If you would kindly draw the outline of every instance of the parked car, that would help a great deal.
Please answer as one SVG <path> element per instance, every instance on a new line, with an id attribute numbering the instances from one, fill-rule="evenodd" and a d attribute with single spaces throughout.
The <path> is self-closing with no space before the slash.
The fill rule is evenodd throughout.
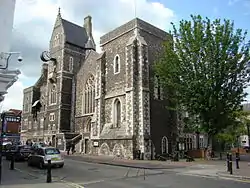
<path id="1" fill-rule="evenodd" d="M 42 142 L 35 142 L 32 144 L 32 148 L 34 149 L 43 148 L 41 147 L 46 147 L 46 144 Z"/>
<path id="2" fill-rule="evenodd" d="M 31 166 L 36 166 L 42 169 L 48 166 L 48 160 L 51 160 L 51 163 L 52 167 L 57 167 L 62 168 L 64 165 L 64 161 L 63 157 L 58 149 L 53 147 L 43 147 L 35 150 L 33 152 L 28 158 L 28 165 Z"/>
<path id="3" fill-rule="evenodd" d="M 3 142 L 2 147 L 2 156 L 6 156 L 7 149 L 8 150 L 11 148 L 12 144 L 11 142 Z M 1 146 L 0 145 L 0 147 L 1 147 Z"/>
<path id="4" fill-rule="evenodd" d="M 32 152 L 31 148 L 30 146 L 22 145 L 12 145 L 10 149 L 6 151 L 6 160 L 11 160 L 13 154 L 15 158 L 15 161 L 23 161 L 28 159 L 28 157 Z"/>

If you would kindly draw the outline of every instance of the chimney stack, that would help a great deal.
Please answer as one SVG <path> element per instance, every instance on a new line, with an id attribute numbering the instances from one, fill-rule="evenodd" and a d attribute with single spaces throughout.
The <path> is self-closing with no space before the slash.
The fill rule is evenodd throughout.
<path id="1" fill-rule="evenodd" d="M 48 63 L 43 63 L 41 73 L 47 75 L 48 67 Z"/>
<path id="2" fill-rule="evenodd" d="M 84 18 L 84 27 L 86 30 L 88 37 L 92 37 L 92 17 L 90 16 L 88 16 Z"/>

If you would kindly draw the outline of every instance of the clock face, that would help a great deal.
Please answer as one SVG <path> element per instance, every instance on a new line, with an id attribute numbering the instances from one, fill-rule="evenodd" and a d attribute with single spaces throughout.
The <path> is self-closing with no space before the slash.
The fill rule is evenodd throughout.
<path id="1" fill-rule="evenodd" d="M 50 52 L 46 51 L 44 51 L 43 53 L 42 51 L 41 57 L 40 57 L 42 61 L 46 62 L 50 61 L 51 57 Z"/>

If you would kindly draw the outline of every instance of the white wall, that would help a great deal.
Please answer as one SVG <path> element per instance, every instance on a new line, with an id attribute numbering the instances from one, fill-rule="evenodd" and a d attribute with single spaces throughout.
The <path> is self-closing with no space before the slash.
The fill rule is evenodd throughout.
<path id="1" fill-rule="evenodd" d="M 14 15 L 16 0 L 0 0 L 0 53 L 3 52 L 8 52 L 10 51 L 11 39 L 13 25 L 14 19 Z M 0 64 L 5 64 L 5 61 L 1 60 L 3 61 L 0 60 Z"/>

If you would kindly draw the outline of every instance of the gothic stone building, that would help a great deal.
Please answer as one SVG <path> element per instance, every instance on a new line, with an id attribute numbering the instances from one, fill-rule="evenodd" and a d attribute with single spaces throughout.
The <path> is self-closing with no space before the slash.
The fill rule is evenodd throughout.
<path id="1" fill-rule="evenodd" d="M 97 54 L 95 44 L 92 35 L 92 24 L 90 15 L 85 18 L 83 28 L 63 19 L 59 11 L 54 27 L 50 43 L 50 53 L 54 60 L 43 64 L 41 76 L 35 85 L 24 90 L 23 113 L 23 119 L 22 130 L 24 139 L 34 139 L 50 141 L 60 149 L 65 149 L 66 141 L 74 141 L 79 152 L 95 155 L 108 155 L 129 158 L 135 158 L 135 154 L 138 150 L 143 153 L 145 158 L 153 158 L 155 153 L 170 153 L 175 146 L 177 128 L 175 114 L 167 110 L 167 99 L 163 97 L 163 91 L 153 71 L 153 64 L 162 48 L 162 42 L 171 38 L 169 34 L 140 19 L 136 18 L 101 37 L 100 42 L 102 52 Z"/>

